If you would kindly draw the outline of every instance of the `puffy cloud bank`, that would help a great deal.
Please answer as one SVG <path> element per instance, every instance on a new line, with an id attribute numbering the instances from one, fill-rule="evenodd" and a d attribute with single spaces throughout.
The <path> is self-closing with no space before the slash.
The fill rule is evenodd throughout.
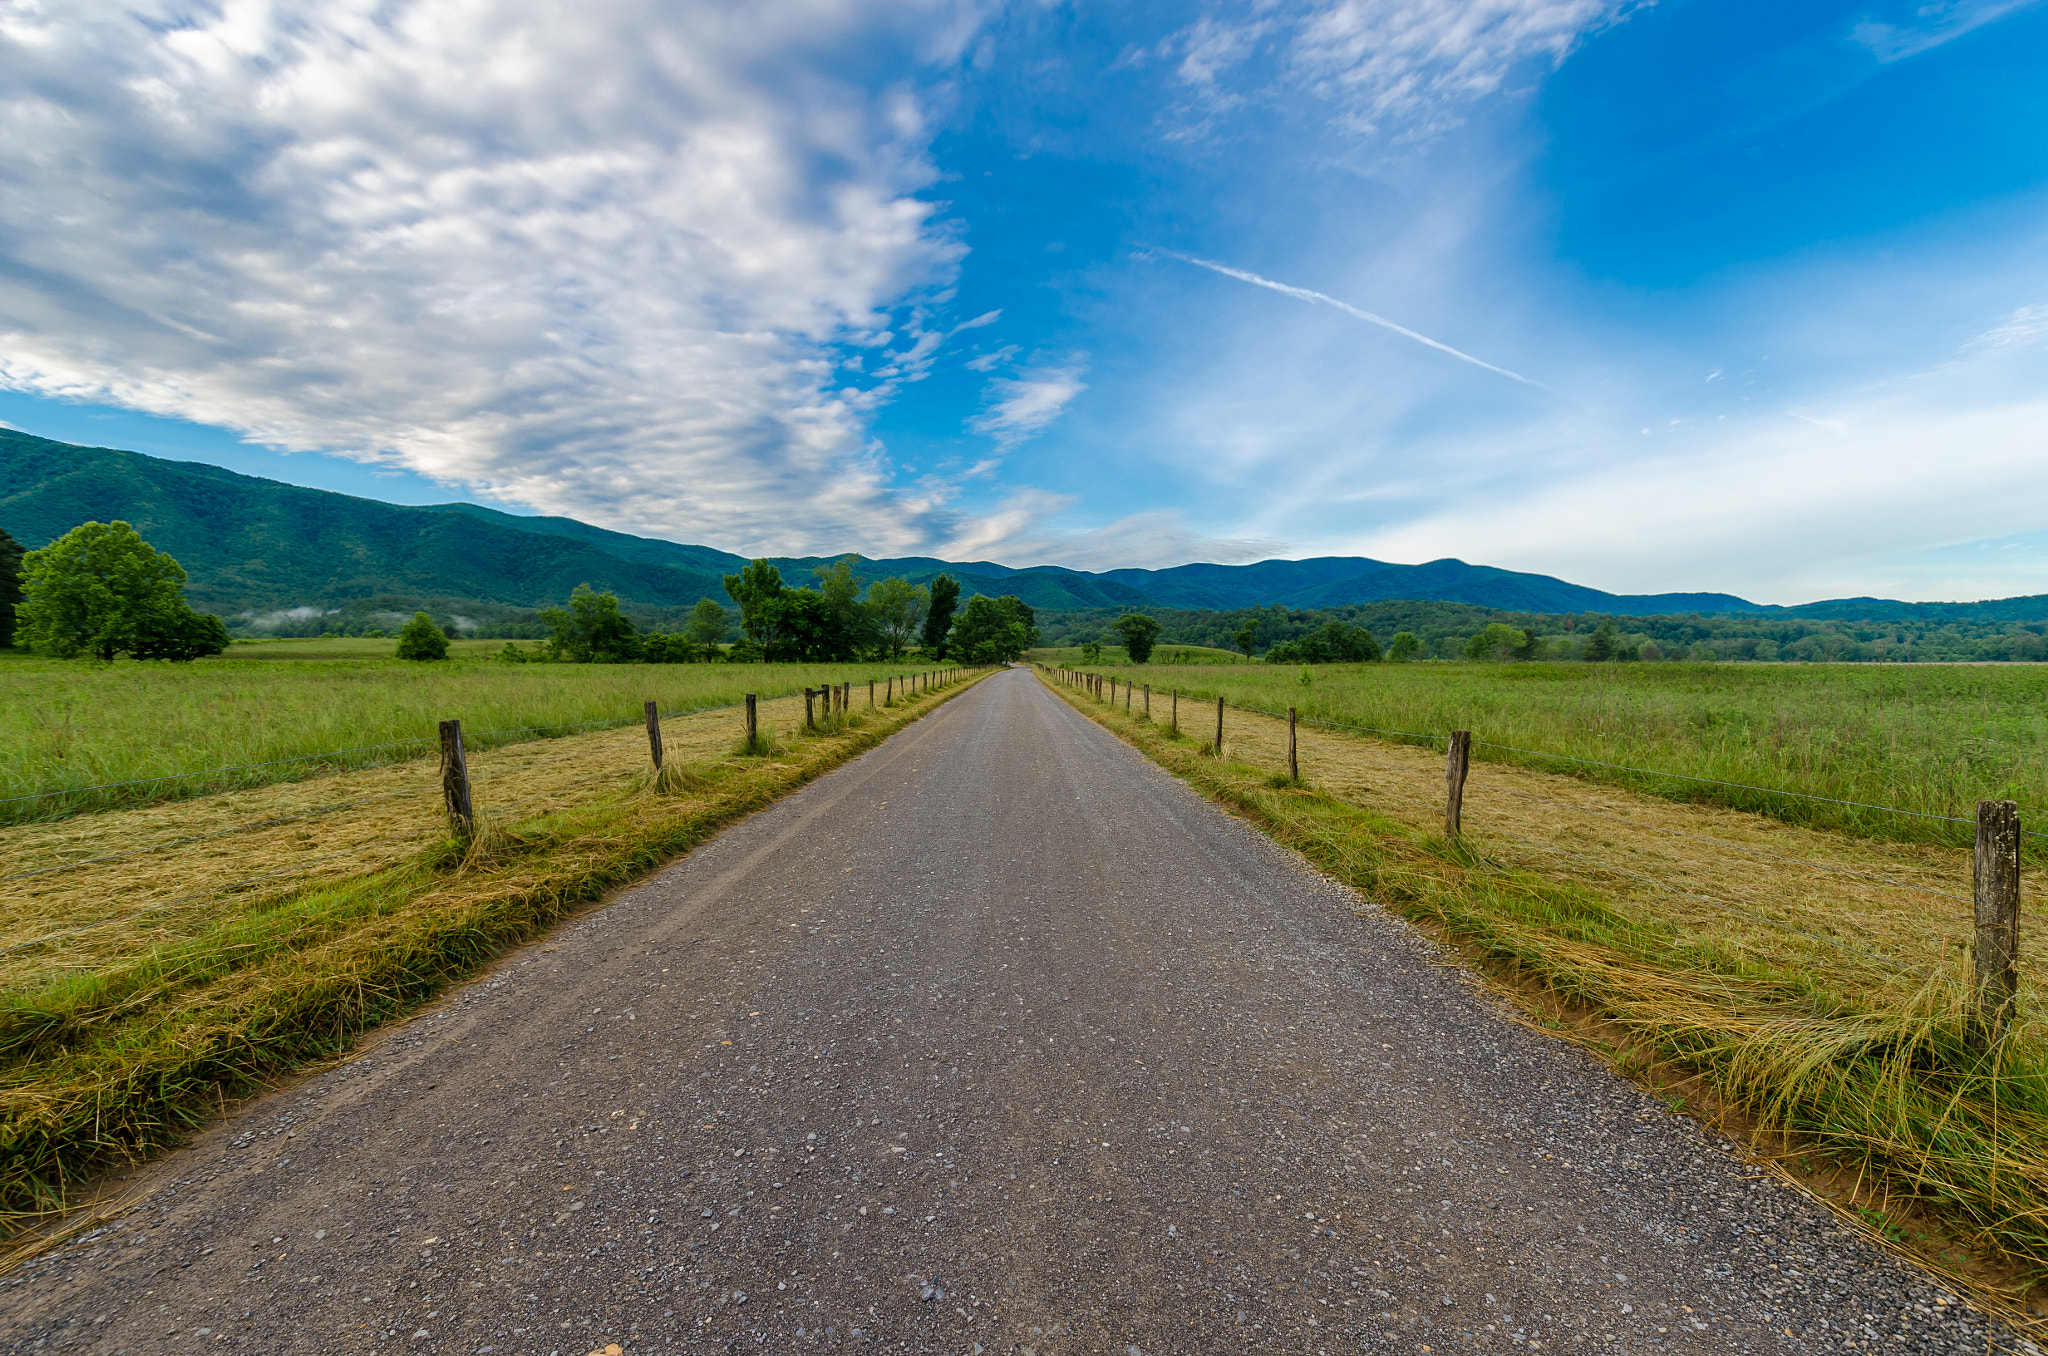
<path id="1" fill-rule="evenodd" d="M 344 0 L 306 8 L 239 0 L 189 5 L 82 2 L 0 8 L 0 228 L 0 383 L 228 427 L 283 449 L 329 449 L 626 529 L 759 549 L 916 546 L 952 527 L 938 496 L 899 496 L 863 432 L 866 412 L 922 370 L 936 344 L 919 305 L 948 282 L 961 251 L 917 194 L 931 181 L 926 85 L 952 63 L 976 16 L 954 0 L 747 0 L 743 3 Z"/>

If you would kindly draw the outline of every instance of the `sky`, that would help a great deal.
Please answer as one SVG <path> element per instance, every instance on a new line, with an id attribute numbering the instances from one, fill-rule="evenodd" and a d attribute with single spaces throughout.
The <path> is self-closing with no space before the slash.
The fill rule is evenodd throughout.
<path id="1" fill-rule="evenodd" d="M 1341 554 L 1412 563 L 1450 556 L 1630 593 L 1715 589 L 1777 604 L 1851 595 L 1960 600 L 2048 592 L 2048 81 L 2048 0 L 1464 0 L 1073 4 L 963 0 L 328 0 L 317 8 L 243 0 L 0 0 L 0 422 L 51 438 L 149 452 L 401 503 L 472 500 L 749 554 L 922 555 L 1098 569 Z"/>

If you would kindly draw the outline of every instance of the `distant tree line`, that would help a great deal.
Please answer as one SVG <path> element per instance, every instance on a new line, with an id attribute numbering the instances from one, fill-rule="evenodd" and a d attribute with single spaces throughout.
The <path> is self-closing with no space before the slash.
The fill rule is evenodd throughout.
<path id="1" fill-rule="evenodd" d="M 1040 625 L 1055 646 L 1123 643 L 1130 616 L 1142 616 L 1157 627 L 1146 647 L 1203 646 L 1289 663 L 1472 659 L 1507 662 L 1537 659 L 1627 663 L 1672 661 L 1819 662 L 2048 661 L 2048 604 L 2040 620 L 1976 620 L 1948 617 L 1890 621 L 1850 617 L 1787 617 L 1772 613 L 1678 614 L 1651 617 L 1516 612 L 1451 602 L 1391 601 L 1320 609 L 1290 609 L 1284 606 L 1221 610 L 1148 608 L 1138 612 L 1110 609 L 1043 613 Z"/>
<path id="2" fill-rule="evenodd" d="M 925 660 L 972 664 L 1008 662 L 1040 641 L 1033 610 L 1012 595 L 996 599 L 977 594 L 961 606 L 959 582 L 942 573 L 927 588 L 896 576 L 861 585 L 848 558 L 813 571 L 816 586 L 790 587 L 772 562 L 758 558 L 722 582 L 738 612 L 740 637 L 727 646 L 728 612 L 712 598 L 700 599 L 680 633 L 643 632 L 625 615 L 615 594 L 578 585 L 563 608 L 544 608 L 538 614 L 549 630 L 545 645 L 531 652 L 509 643 L 499 657 L 516 662 L 845 662 L 863 659 L 892 660 L 914 653 Z M 423 612 L 407 630 L 434 625 Z M 415 648 L 432 644 L 422 629 L 414 640 Z"/>

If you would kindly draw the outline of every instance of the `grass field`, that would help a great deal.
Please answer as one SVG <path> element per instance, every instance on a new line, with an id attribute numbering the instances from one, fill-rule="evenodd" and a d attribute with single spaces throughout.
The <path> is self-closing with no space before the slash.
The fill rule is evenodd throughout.
<path id="1" fill-rule="evenodd" d="M 222 657 L 185 664 L 118 663 L 106 666 L 17 655 L 0 656 L 0 824 L 206 793 L 421 757 L 433 752 L 438 720 L 461 718 L 471 748 L 530 738 L 537 729 L 637 718 L 645 699 L 656 699 L 667 714 L 739 703 L 748 691 L 771 698 L 837 682 L 865 682 L 915 671 L 916 665 L 642 665 L 505 664 L 490 658 L 504 642 L 456 642 L 457 658 L 437 663 L 409 663 L 389 657 L 393 642 L 347 639 L 238 644 Z M 104 792 L 76 789 L 133 782 Z M 203 770 L 244 768 L 200 777 Z"/>
<path id="2" fill-rule="evenodd" d="M 1305 725 L 1297 730 L 1301 781 L 1288 779 L 1286 720 L 1227 710 L 1222 758 L 1210 754 L 1215 708 L 1183 699 L 1175 734 L 1168 699 L 1103 702 L 1078 685 L 1054 685 L 1061 695 L 1169 768 L 1368 895 L 1435 929 L 1511 987 L 1533 986 L 1579 1017 L 1579 1032 L 1631 1073 L 1658 1067 L 1710 1115 L 1720 1109 L 1777 1132 L 1840 1168 L 1841 1204 L 1887 1238 L 1964 1277 L 2010 1312 L 2048 1269 L 2048 1025 L 2040 1013 L 2048 952 L 2023 943 L 2020 1018 L 1986 1058 L 1966 1042 L 1972 920 L 1969 853 L 1963 847 L 1860 836 L 1506 763 L 1475 765 L 1465 796 L 1465 831 L 1455 843 L 1443 836 L 1443 758 L 1435 748 Z M 2048 873 L 2029 867 L 2023 896 L 2038 899 Z"/>
<path id="3" fill-rule="evenodd" d="M 801 696 L 761 704 L 765 750 L 743 755 L 741 714 L 719 709 L 664 720 L 665 776 L 654 777 L 642 728 L 603 729 L 481 751 L 470 763 L 480 830 L 467 843 L 450 838 L 434 762 L 394 764 L 0 829 L 0 1131 L 0 1221 L 56 1208 L 83 1176 L 180 1138 L 223 1103 L 287 1068 L 346 1049 L 360 1031 L 406 1011 L 494 955 L 877 742 L 961 689 L 975 674 L 955 672 L 947 685 L 867 708 L 863 690 L 848 714 L 806 730 Z M 815 670 L 780 674 L 783 685 L 818 682 Z"/>
<path id="4" fill-rule="evenodd" d="M 1456 728 L 1473 730 L 1475 758 L 1565 771 L 1678 799 L 1709 801 L 1823 827 L 1903 840 L 1963 842 L 1971 830 L 1941 819 L 1972 820 L 1978 799 L 2017 800 L 2025 823 L 2048 830 L 2048 666 L 1427 663 L 1280 667 L 1256 664 L 1198 669 L 1158 665 L 1097 667 L 1121 680 L 1240 705 L 1415 735 L 1423 743 Z M 1750 785 L 1914 812 L 1904 815 L 1679 780 L 1679 776 Z M 1669 778 L 1564 764 L 1509 750 L 1518 749 L 1677 774 Z"/>

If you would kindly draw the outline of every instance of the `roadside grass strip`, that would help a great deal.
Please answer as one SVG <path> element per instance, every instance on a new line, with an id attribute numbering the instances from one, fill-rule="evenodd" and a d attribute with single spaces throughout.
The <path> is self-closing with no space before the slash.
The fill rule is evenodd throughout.
<path id="1" fill-rule="evenodd" d="M 1857 840 L 1714 806 L 1683 805 L 1522 768 L 1475 764 L 1466 790 L 1464 835 L 1444 837 L 1442 755 L 1333 732 L 1300 730 L 1301 782 L 1285 778 L 1285 722 L 1228 711 L 1222 759 L 1205 752 L 1216 708 L 1182 705 L 1182 733 L 1172 733 L 1157 706 L 1150 720 L 1046 679 L 1053 692 L 1201 791 L 1374 900 L 1429 927 L 1517 991 L 1530 983 L 1623 1034 L 1626 1049 L 1605 1051 L 1639 1073 L 1655 1065 L 1694 1077 L 1710 1101 L 1831 1160 L 1864 1186 L 1858 1197 L 1926 1214 L 1993 1263 L 2000 1282 L 1966 1281 L 2016 1316 L 2026 1289 L 2048 1272 L 2048 1028 L 2041 1023 L 2039 962 L 2023 964 L 2018 1019 L 1986 1054 L 1968 1044 L 1971 922 L 1967 855 L 1931 845 Z M 1920 1253 L 1921 1260 L 1953 1273 L 1957 1258 Z M 2042 882 L 2029 871 L 2028 898 Z"/>
<path id="2" fill-rule="evenodd" d="M 112 1167 L 180 1141 L 234 1099 L 297 1066 L 343 1053 L 363 1031 L 406 1013 L 510 948 L 875 745 L 987 675 L 963 671 L 951 685 L 905 697 L 870 714 L 861 691 L 850 714 L 804 732 L 801 701 L 760 704 L 763 735 L 774 733 L 768 756 L 744 756 L 740 713 L 726 710 L 665 722 L 665 776 L 653 775 L 642 730 L 606 731 L 498 751 L 473 760 L 479 829 L 467 842 L 448 835 L 433 767 L 381 768 L 320 779 L 321 801 L 386 795 L 363 813 L 290 820 L 313 787 L 300 783 L 0 832 L 0 860 L 10 872 L 68 859 L 81 863 L 65 872 L 10 881 L 0 961 L 0 1219 L 19 1226 L 61 1209 L 80 1185 Z M 234 821 L 289 820 L 197 844 L 177 842 Z M 215 884 L 264 876 L 271 868 L 284 873 L 246 888 L 183 899 Z M 108 858 L 106 851 L 159 840 L 177 844 L 159 852 Z M 328 873 L 309 880 L 289 868 L 308 858 L 324 858 Z M 22 944 L 69 926 L 86 927 L 53 943 Z M 31 882 L 48 887 L 15 913 Z"/>

